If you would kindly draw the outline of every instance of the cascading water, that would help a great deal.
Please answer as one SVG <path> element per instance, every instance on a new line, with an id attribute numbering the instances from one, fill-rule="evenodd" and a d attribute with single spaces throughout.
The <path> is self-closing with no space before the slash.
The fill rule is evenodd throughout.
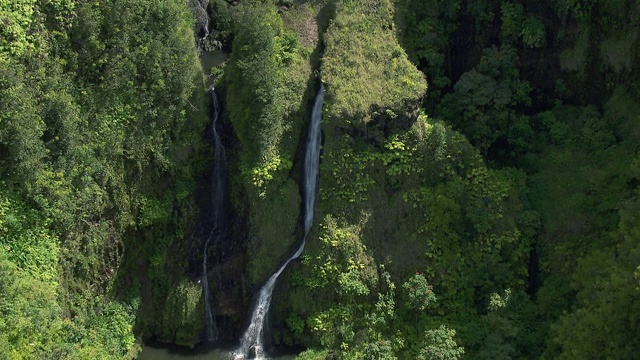
<path id="1" fill-rule="evenodd" d="M 227 164 L 226 163 L 225 149 L 222 144 L 216 128 L 219 112 L 219 107 L 216 94 L 213 87 L 210 90 L 212 101 L 212 126 L 215 152 L 214 157 L 212 184 L 212 229 L 210 235 L 205 243 L 203 251 L 203 262 L 202 277 L 205 306 L 206 324 L 207 340 L 212 341 L 216 340 L 217 334 L 216 324 L 211 311 L 211 296 L 207 271 L 207 252 L 209 244 L 212 239 L 217 239 L 223 234 L 224 222 L 224 189 Z"/>
<path id="2" fill-rule="evenodd" d="M 210 21 L 209 14 L 207 10 L 209 4 L 209 0 L 187 0 L 187 5 L 191 10 L 194 16 L 197 41 L 199 45 L 203 45 L 210 32 L 209 31 L 209 25 Z"/>
<path id="3" fill-rule="evenodd" d="M 251 317 L 250 325 L 242 337 L 240 347 L 235 353 L 235 359 L 244 359 L 253 353 L 256 359 L 264 358 L 263 332 L 265 319 L 270 305 L 273 290 L 277 279 L 291 261 L 299 257 L 303 251 L 307 235 L 313 223 L 315 199 L 319 169 L 321 130 L 320 125 L 324 95 L 322 83 L 315 100 L 308 133 L 303 173 L 304 189 L 303 193 L 304 209 L 304 234 L 300 246 L 294 254 L 284 262 L 277 272 L 272 275 L 260 291 L 259 296 Z"/>
<path id="4" fill-rule="evenodd" d="M 209 20 L 208 18 L 204 26 L 204 35 L 199 40 L 200 43 L 204 43 L 204 42 L 209 35 L 210 33 L 208 29 L 209 27 Z"/>

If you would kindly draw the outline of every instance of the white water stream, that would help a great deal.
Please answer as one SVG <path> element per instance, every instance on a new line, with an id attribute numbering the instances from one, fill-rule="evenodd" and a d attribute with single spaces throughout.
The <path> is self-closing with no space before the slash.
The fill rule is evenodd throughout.
<path id="1" fill-rule="evenodd" d="M 255 306 L 252 313 L 250 325 L 241 339 L 241 344 L 234 354 L 236 359 L 242 359 L 249 358 L 264 359 L 264 333 L 265 319 L 269 309 L 273 291 L 277 279 L 291 261 L 298 258 L 303 252 L 307 235 L 313 223 L 315 200 L 319 170 L 322 107 L 324 96 L 324 89 L 321 83 L 320 89 L 316 97 L 311 117 L 307 141 L 303 172 L 304 190 L 303 194 L 304 208 L 304 233 L 301 244 L 295 253 L 285 261 L 279 269 L 272 275 L 261 289 Z"/>

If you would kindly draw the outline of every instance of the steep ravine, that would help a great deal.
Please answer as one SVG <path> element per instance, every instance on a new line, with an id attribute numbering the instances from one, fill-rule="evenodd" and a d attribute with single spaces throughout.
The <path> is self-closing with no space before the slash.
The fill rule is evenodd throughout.
<path id="1" fill-rule="evenodd" d="M 200 358 L 212 360 L 223 359 L 253 357 L 260 359 L 265 359 L 264 321 L 269 309 L 270 298 L 277 279 L 289 263 L 299 257 L 303 250 L 307 234 L 313 223 L 313 212 L 317 183 L 320 152 L 320 121 L 324 91 L 321 85 L 313 107 L 311 122 L 306 139 L 301 189 L 304 200 L 301 217 L 304 235 L 294 253 L 279 267 L 259 293 L 251 318 L 251 325 L 242 338 L 240 347 L 232 352 L 228 345 L 238 339 L 236 335 L 239 323 L 233 320 L 238 318 L 238 313 L 243 307 L 230 307 L 225 299 L 228 292 L 237 293 L 240 283 L 233 279 L 241 272 L 242 263 L 238 263 L 240 246 L 233 246 L 229 239 L 234 236 L 222 236 L 220 225 L 230 214 L 217 214 L 216 201 L 224 201 L 216 197 L 216 192 L 224 188 L 224 173 L 219 165 L 224 159 L 215 159 L 210 183 L 213 199 L 211 207 L 204 212 L 201 233 L 208 227 L 213 226 L 209 235 L 202 233 L 206 246 L 212 246 L 209 250 L 205 249 L 202 266 L 205 266 L 207 276 L 200 278 L 204 291 L 210 291 L 211 298 L 207 300 L 205 292 L 203 305 L 210 304 L 210 312 L 205 308 L 204 318 L 207 323 L 203 339 L 208 340 L 191 349 L 157 344 L 144 347 L 139 359 L 179 359 L 183 358 L 196 359 Z M 215 93 L 212 92 L 212 131 L 215 131 L 216 120 L 220 114 Z M 269 353 L 269 359 L 290 359 L 294 356 L 278 353 Z M 222 146 L 217 132 L 214 132 L 216 147 Z M 224 152 L 218 147 L 216 156 L 224 156 Z M 207 256 L 214 261 L 208 266 L 206 260 Z M 209 332 L 209 325 L 216 327 Z M 236 219 L 232 222 L 240 223 L 240 219 Z M 210 285 L 207 290 L 207 278 Z M 211 319 L 206 318 L 211 315 Z"/>
<path id="2" fill-rule="evenodd" d="M 230 85 L 247 80 L 232 69 L 242 57 L 224 56 L 213 58 L 201 39 L 209 32 L 208 39 L 220 39 L 219 20 L 202 17 L 202 12 L 196 8 L 198 17 L 194 37 L 200 49 L 202 68 L 206 86 L 216 84 L 215 98 L 210 96 L 211 120 L 203 135 L 210 145 L 210 163 L 203 167 L 208 169 L 195 192 L 199 208 L 199 220 L 189 232 L 191 236 L 175 249 L 185 253 L 175 256 L 179 261 L 172 267 L 180 287 L 168 289 L 170 297 L 156 312 L 159 324 L 146 338 L 190 346 L 207 342 L 212 346 L 217 347 L 238 341 L 249 320 L 253 303 L 262 285 L 274 271 L 282 272 L 285 264 L 296 258 L 291 253 L 298 249 L 302 235 L 309 227 L 303 216 L 310 213 L 302 200 L 306 191 L 302 183 L 308 171 L 303 170 L 307 137 L 307 120 L 310 114 L 318 80 L 311 66 L 319 63 L 319 43 L 314 41 L 315 51 L 307 53 L 311 48 L 285 51 L 296 51 L 297 60 L 293 67 L 281 63 L 289 74 L 276 86 L 285 87 L 291 92 L 282 105 L 287 107 L 281 115 L 284 132 L 277 146 L 283 165 L 278 167 L 267 185 L 260 187 L 247 178 L 247 144 L 259 140 L 242 138 L 241 127 L 232 113 L 232 109 L 243 109 L 248 107 L 231 105 L 246 96 Z M 199 1 L 191 1 L 210 12 L 225 3 L 218 1 Z M 226 148 L 227 171 L 220 171 L 219 158 L 221 148 Z M 256 30 L 251 27 L 242 32 L 241 27 L 233 30 L 237 36 Z M 271 12 L 257 13 L 262 17 L 281 16 Z M 179 314 L 189 314 L 189 320 L 180 318 Z M 307 12 L 305 17 L 317 16 L 315 12 Z M 271 61 L 272 57 L 263 57 L 260 61 Z M 201 316 L 197 322 L 191 318 L 197 314 Z M 252 129 L 253 134 L 262 134 L 258 129 Z M 240 10 L 230 5 L 229 11 Z M 292 30 L 281 28 L 278 32 Z M 234 41 L 234 49 L 240 47 Z"/>

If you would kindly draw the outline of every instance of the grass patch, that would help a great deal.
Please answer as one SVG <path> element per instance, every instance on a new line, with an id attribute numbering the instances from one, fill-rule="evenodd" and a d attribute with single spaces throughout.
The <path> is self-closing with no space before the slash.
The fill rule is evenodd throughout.
<path id="1" fill-rule="evenodd" d="M 335 20 L 330 25 L 324 37 L 326 49 L 323 59 L 322 72 L 323 81 L 328 85 L 328 96 L 331 102 L 330 114 L 332 121 L 343 122 L 366 123 L 371 120 L 371 115 L 375 110 L 392 109 L 401 112 L 417 107 L 426 91 L 427 85 L 423 75 L 410 63 L 405 52 L 399 44 L 394 31 L 393 14 L 393 7 L 390 1 L 368 1 L 358 2 L 342 1 L 337 3 Z"/>

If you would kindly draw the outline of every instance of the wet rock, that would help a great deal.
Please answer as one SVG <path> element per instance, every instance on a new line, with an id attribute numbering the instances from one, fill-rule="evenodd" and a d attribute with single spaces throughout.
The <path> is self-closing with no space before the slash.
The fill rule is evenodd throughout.
<path id="1" fill-rule="evenodd" d="M 209 33 L 209 15 L 207 9 L 209 4 L 209 0 L 187 0 L 188 7 L 194 15 L 195 23 L 195 29 L 194 29 L 197 39 L 203 39 L 207 37 Z"/>
<path id="2" fill-rule="evenodd" d="M 208 37 L 210 38 L 205 39 L 202 44 L 203 50 L 208 51 L 214 51 L 222 49 L 223 45 L 222 42 L 212 37 Z"/>

